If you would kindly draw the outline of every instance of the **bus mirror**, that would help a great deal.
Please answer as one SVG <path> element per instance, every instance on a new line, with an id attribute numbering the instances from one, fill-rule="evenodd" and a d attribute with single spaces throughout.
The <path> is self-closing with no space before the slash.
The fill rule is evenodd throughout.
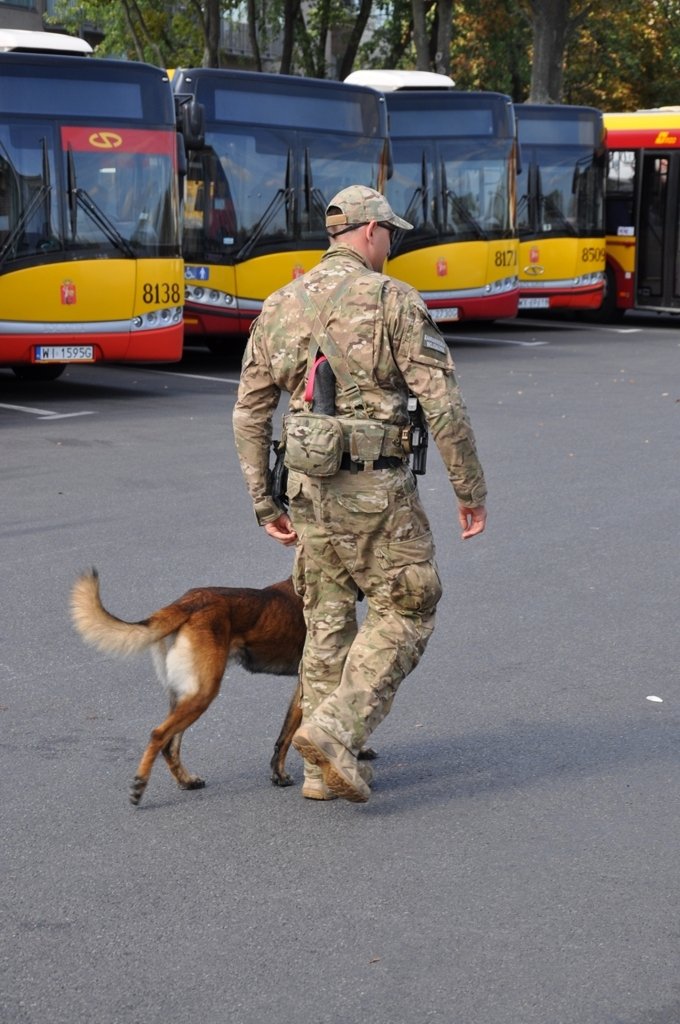
<path id="1" fill-rule="evenodd" d="M 190 150 L 202 149 L 205 144 L 205 110 L 203 105 L 197 102 L 194 96 L 181 94 L 176 97 L 178 128 L 184 139 L 185 149 Z"/>

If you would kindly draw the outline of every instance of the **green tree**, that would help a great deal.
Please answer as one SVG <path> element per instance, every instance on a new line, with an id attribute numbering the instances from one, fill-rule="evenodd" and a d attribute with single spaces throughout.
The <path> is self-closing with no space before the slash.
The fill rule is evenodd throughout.
<path id="1" fill-rule="evenodd" d="M 459 0 L 454 5 L 453 15 L 455 28 L 452 41 L 451 74 L 459 89 L 485 89 L 509 94 L 517 103 L 526 100 L 529 93 L 531 74 L 530 51 L 530 34 L 526 20 L 519 11 L 517 0 Z"/>
<path id="2" fill-rule="evenodd" d="M 215 59 L 219 40 L 219 18 L 220 0 L 191 0 L 181 10 L 176 3 L 159 0 L 120 0 L 116 4 L 106 0 L 58 0 L 51 21 L 76 34 L 84 23 L 94 25 L 103 35 L 103 40 L 96 48 L 97 55 L 118 57 L 149 62 L 164 67 L 203 65 L 204 61 Z"/>
<path id="3" fill-rule="evenodd" d="M 304 4 L 299 0 L 186 0 L 182 5 L 172 0 L 58 0 L 53 20 L 76 34 L 83 23 L 94 23 L 105 36 L 96 53 L 147 61 L 163 67 L 236 65 L 237 60 L 219 50 L 221 16 L 233 12 L 247 18 L 252 54 L 251 66 L 263 70 L 262 52 L 273 39 L 281 39 L 280 72 L 345 78 L 354 66 L 421 68 L 450 74 L 461 89 L 489 89 L 507 93 L 518 103 L 528 99 L 590 104 L 608 110 L 680 104 L 680 0 L 579 0 L 316 0 Z M 359 42 L 370 18 L 372 29 L 370 40 Z M 333 47 L 329 64 L 329 40 Z"/>
<path id="4" fill-rule="evenodd" d="M 603 4 L 590 14 L 569 50 L 565 70 L 565 97 L 568 102 L 581 102 L 607 110 L 625 111 L 658 106 L 680 104 L 680 83 L 677 72 L 680 62 L 680 3 L 649 0 L 619 0 L 614 18 L 610 6 Z"/>

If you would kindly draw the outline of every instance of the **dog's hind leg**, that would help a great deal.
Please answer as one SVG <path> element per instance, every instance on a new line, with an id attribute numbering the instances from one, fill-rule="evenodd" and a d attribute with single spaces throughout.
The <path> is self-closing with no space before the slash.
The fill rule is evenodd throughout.
<path id="1" fill-rule="evenodd" d="M 130 800 L 134 805 L 138 804 L 145 789 L 156 758 L 161 751 L 173 775 L 182 789 L 201 789 L 205 784 L 201 778 L 188 772 L 181 763 L 180 754 L 182 736 L 186 729 L 202 715 L 212 702 L 219 690 L 226 663 L 229 646 L 229 635 L 224 623 L 220 623 L 223 643 L 215 643 L 218 630 L 210 628 L 214 619 L 206 614 L 207 630 L 203 637 L 199 624 L 194 621 L 192 631 L 181 632 L 165 657 L 161 677 L 170 692 L 170 712 L 164 722 L 152 731 L 149 743 L 140 761 L 130 792 Z"/>
<path id="2" fill-rule="evenodd" d="M 301 684 L 298 682 L 287 710 L 283 725 L 274 747 L 274 752 L 270 763 L 272 784 L 283 787 L 292 785 L 294 780 L 285 770 L 285 761 L 294 734 L 302 722 L 301 697 Z"/>
<path id="3" fill-rule="evenodd" d="M 138 804 L 146 788 L 151 771 L 159 752 L 169 749 L 177 736 L 181 737 L 184 731 L 201 716 L 211 702 L 217 691 L 216 686 L 214 691 L 207 696 L 201 694 L 177 703 L 176 707 L 161 725 L 152 730 L 149 743 L 141 759 L 130 789 L 130 802 L 134 805 Z M 189 777 L 194 779 L 195 784 L 183 788 L 201 788 L 204 782 L 196 777 Z"/>
<path id="4" fill-rule="evenodd" d="M 205 786 L 204 780 L 197 775 L 190 773 L 182 763 L 180 754 L 183 731 L 175 735 L 162 749 L 162 753 L 171 772 L 175 778 L 180 788 L 188 790 L 202 788 Z"/>

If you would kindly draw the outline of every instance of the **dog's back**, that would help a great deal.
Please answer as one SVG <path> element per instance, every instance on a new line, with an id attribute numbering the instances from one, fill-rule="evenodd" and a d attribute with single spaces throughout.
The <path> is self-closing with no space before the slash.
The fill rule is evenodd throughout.
<path id="1" fill-rule="evenodd" d="M 92 568 L 77 579 L 71 591 L 71 613 L 74 626 L 85 642 L 103 652 L 124 657 L 134 655 L 179 631 L 185 624 L 189 624 L 197 648 L 203 642 L 209 645 L 217 638 L 226 645 L 231 656 L 250 672 L 289 675 L 297 675 L 305 637 L 305 626 L 300 598 L 295 594 L 290 578 L 262 589 L 210 587 L 192 588 L 176 601 L 156 611 L 146 619 L 130 622 L 116 617 L 102 605 L 97 569 Z"/>

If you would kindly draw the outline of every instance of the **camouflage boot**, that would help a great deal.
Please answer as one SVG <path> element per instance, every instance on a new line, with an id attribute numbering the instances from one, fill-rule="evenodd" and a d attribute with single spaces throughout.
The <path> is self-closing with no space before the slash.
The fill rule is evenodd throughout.
<path id="1" fill-rule="evenodd" d="M 292 743 L 305 760 L 319 767 L 322 773 L 322 781 L 326 788 L 336 795 L 351 802 L 367 802 L 371 792 L 369 786 L 362 776 L 357 758 L 338 741 L 316 725 L 309 723 L 301 726 L 294 735 Z"/>
<path id="2" fill-rule="evenodd" d="M 302 789 L 302 796 L 307 799 L 318 800 L 332 800 L 337 798 L 337 795 L 327 788 L 324 782 L 322 772 L 320 768 L 304 759 L 304 779 Z"/>

